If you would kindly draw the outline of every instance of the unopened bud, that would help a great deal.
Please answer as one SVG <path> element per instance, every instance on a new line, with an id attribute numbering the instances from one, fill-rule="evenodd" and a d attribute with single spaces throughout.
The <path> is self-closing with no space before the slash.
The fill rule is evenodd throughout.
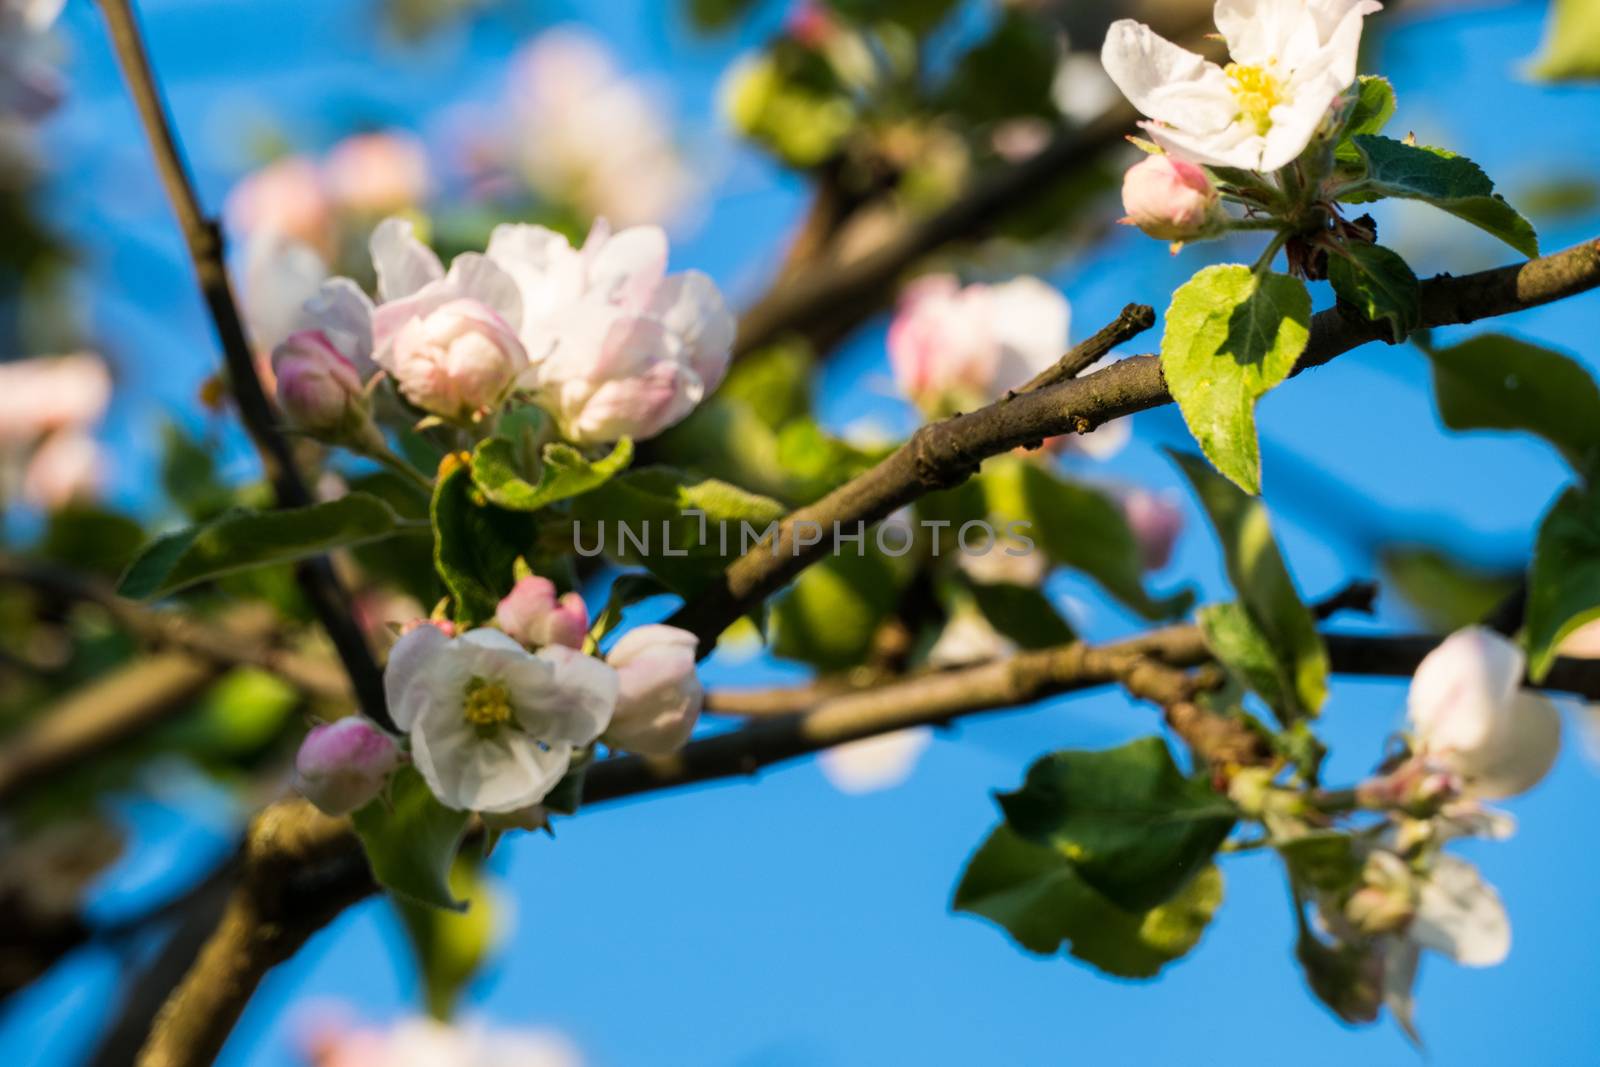
<path id="1" fill-rule="evenodd" d="M 1164 155 L 1152 155 L 1130 168 L 1124 176 L 1122 198 L 1127 217 L 1124 221 L 1137 227 L 1150 236 L 1171 241 L 1191 240 L 1212 234 L 1220 228 L 1221 214 L 1217 192 L 1203 169 L 1194 164 Z"/>
<path id="2" fill-rule="evenodd" d="M 365 718 L 353 715 L 312 728 L 303 742 L 295 760 L 295 782 L 297 790 L 323 813 L 338 816 L 357 810 L 376 798 L 402 760 L 402 755 L 391 737 Z"/>

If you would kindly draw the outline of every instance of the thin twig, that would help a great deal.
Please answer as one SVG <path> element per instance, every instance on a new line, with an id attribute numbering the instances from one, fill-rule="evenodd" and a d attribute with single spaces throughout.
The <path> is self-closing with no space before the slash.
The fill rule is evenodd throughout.
<path id="1" fill-rule="evenodd" d="M 100 0 L 113 46 L 149 142 L 166 195 L 173 208 L 221 347 L 229 383 L 246 429 L 259 454 L 280 506 L 294 507 L 312 504 L 312 497 L 295 464 L 290 447 L 276 425 L 273 410 L 263 390 L 225 266 L 223 237 L 220 227 L 203 212 L 184 161 L 182 150 L 165 106 L 129 0 Z M 363 711 L 377 722 L 392 726 L 383 699 L 382 678 L 361 630 L 350 613 L 351 598 L 326 557 L 317 557 L 296 566 L 297 579 L 344 665 Z"/>

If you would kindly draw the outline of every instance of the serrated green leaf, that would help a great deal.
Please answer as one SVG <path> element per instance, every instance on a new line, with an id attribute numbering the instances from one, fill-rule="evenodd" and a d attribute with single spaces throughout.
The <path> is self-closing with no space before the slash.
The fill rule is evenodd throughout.
<path id="1" fill-rule="evenodd" d="M 1543 46 L 1528 72 L 1534 77 L 1549 81 L 1600 80 L 1600 4 L 1592 0 L 1552 0 Z"/>
<path id="2" fill-rule="evenodd" d="M 1574 486 L 1563 493 L 1541 522 L 1529 577 L 1525 640 L 1529 657 L 1529 674 L 1535 682 L 1542 680 L 1556 658 L 1563 640 L 1585 623 L 1600 617 L 1600 495 Z"/>
<path id="3" fill-rule="evenodd" d="M 1292 683 L 1279 710 L 1286 720 L 1317 713 L 1327 695 L 1328 659 L 1313 616 L 1300 597 L 1274 539 L 1265 506 L 1216 474 L 1198 457 L 1173 452 L 1173 457 L 1193 486 L 1212 523 L 1224 551 L 1227 572 L 1244 609 L 1267 640 Z"/>
<path id="4" fill-rule="evenodd" d="M 1063 750 L 1039 760 L 1029 770 L 1022 789 L 997 797 L 1008 825 L 1026 840 L 1053 847 L 1069 860 L 1080 877 L 1113 904 L 1131 912 L 1142 912 L 1171 898 L 1207 862 L 1235 823 L 1232 805 L 1202 781 L 1184 776 L 1173 762 L 1164 739 L 1150 736 L 1106 751 Z"/>
<path id="5" fill-rule="evenodd" d="M 1343 254 L 1333 253 L 1328 257 L 1328 278 L 1337 296 L 1360 311 L 1370 321 L 1387 323 L 1391 340 L 1397 344 L 1421 325 L 1421 286 L 1413 271 L 1400 255 L 1380 245 L 1352 242 L 1343 246 Z"/>
<path id="6" fill-rule="evenodd" d="M 1454 346 L 1430 351 L 1437 405 L 1445 426 L 1455 430 L 1491 429 L 1532 432 L 1552 443 L 1579 474 L 1587 471 L 1600 455 L 1600 389 L 1587 369 L 1568 356 L 1500 334 L 1484 334 Z"/>
<path id="7" fill-rule="evenodd" d="M 391 896 L 391 902 L 404 927 L 422 978 L 427 1009 L 432 1016 L 441 1020 L 450 1020 L 463 988 L 477 975 L 494 946 L 497 929 L 493 897 L 488 890 L 488 882 L 474 861 L 458 857 L 449 875 L 449 892 L 473 903 L 464 913 L 421 905 L 399 896 Z"/>
<path id="8" fill-rule="evenodd" d="M 1055 849 L 1030 843 L 1004 824 L 998 825 L 968 864 L 954 897 L 953 909 L 984 917 L 1004 928 L 1025 950 L 1046 956 L 1062 950 L 1113 976 L 1146 979 L 1193 949 L 1222 899 L 1222 876 L 1214 865 L 1204 866 L 1169 902 L 1140 914 L 1119 909 L 1081 880 L 1070 862 Z"/>
<path id="9" fill-rule="evenodd" d="M 542 462 L 537 481 L 531 483 L 523 478 L 518 468 L 515 443 L 504 438 L 492 437 L 481 442 L 474 451 L 471 469 L 473 482 L 491 503 L 510 510 L 531 512 L 595 489 L 628 467 L 634 455 L 630 438 L 623 437 L 606 456 L 591 461 L 573 446 L 560 442 L 547 443 L 542 450 Z"/>
<path id="10" fill-rule="evenodd" d="M 1358 97 L 1347 119 L 1342 138 L 1336 149 L 1336 158 L 1342 163 L 1360 163 L 1361 155 L 1351 139 L 1358 135 L 1379 133 L 1392 117 L 1396 109 L 1396 97 L 1391 83 L 1383 77 L 1364 75 L 1358 78 Z"/>
<path id="11" fill-rule="evenodd" d="M 1532 225 L 1494 191 L 1494 184 L 1477 164 L 1466 158 L 1440 149 L 1407 144 L 1390 138 L 1364 134 L 1351 138 L 1366 165 L 1366 174 L 1353 195 L 1340 198 L 1359 202 L 1379 195 L 1425 201 L 1479 227 L 1529 257 L 1538 255 L 1538 239 Z"/>
<path id="12" fill-rule="evenodd" d="M 298 561 L 335 549 L 366 543 L 397 534 L 401 520 L 386 502 L 370 495 L 353 493 L 336 500 L 303 507 L 268 511 L 230 510 L 207 522 L 168 534 L 146 545 L 121 578 L 118 593 L 136 600 L 169 595 L 196 583 L 255 568 Z"/>
<path id="13" fill-rule="evenodd" d="M 1160 349 L 1164 378 L 1198 444 L 1218 469 L 1250 494 L 1260 492 L 1260 458 L 1253 410 L 1258 399 L 1289 376 L 1309 337 L 1311 301 L 1303 282 L 1281 274 L 1257 275 L 1247 267 L 1235 264 L 1205 267 L 1174 293 Z"/>
<path id="14" fill-rule="evenodd" d="M 462 457 L 448 456 L 439 470 L 432 507 L 435 568 L 451 596 L 456 624 L 468 627 L 479 625 L 492 618 L 499 600 L 511 590 L 515 560 L 533 545 L 536 527 L 532 515 L 500 508 L 481 500 L 473 484 L 470 464 Z"/>
<path id="15" fill-rule="evenodd" d="M 1255 623 L 1243 605 L 1238 603 L 1221 603 L 1203 606 L 1196 615 L 1207 648 L 1240 684 L 1256 693 L 1285 720 L 1293 720 L 1299 699 L 1294 694 L 1292 665 L 1281 660 L 1267 637 Z"/>
<path id="16" fill-rule="evenodd" d="M 468 903 L 453 896 L 448 877 L 468 824 L 469 813 L 445 808 L 433 795 L 417 770 L 406 766 L 391 779 L 387 797 L 381 797 L 351 815 L 353 826 L 361 841 L 376 880 L 389 891 L 419 904 L 456 911 L 466 911 Z"/>

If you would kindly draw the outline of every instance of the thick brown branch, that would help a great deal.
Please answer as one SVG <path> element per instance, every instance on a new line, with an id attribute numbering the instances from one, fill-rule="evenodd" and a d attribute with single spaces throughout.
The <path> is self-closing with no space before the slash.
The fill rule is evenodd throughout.
<path id="1" fill-rule="evenodd" d="M 1084 432 L 1109 420 L 1170 402 L 1157 357 L 1144 355 L 1121 360 L 1094 373 L 1010 397 L 976 411 L 922 427 L 903 445 L 879 464 L 811 505 L 798 509 L 784 520 L 774 543 L 758 546 L 727 567 L 721 583 L 678 611 L 671 623 L 697 633 L 708 651 L 720 631 L 831 549 L 834 523 L 852 531 L 859 520 L 871 524 L 930 491 L 955 485 L 974 473 L 982 459 L 1062 433 Z M 1463 323 L 1538 306 L 1600 286 L 1600 241 L 1592 241 L 1521 264 L 1459 277 L 1442 276 L 1423 283 L 1424 323 L 1431 327 Z M 1381 328 L 1332 308 L 1315 314 L 1307 347 L 1295 369 L 1295 374 L 1378 338 Z M 816 544 L 797 545 L 795 534 L 800 523 L 817 524 L 826 535 Z"/>
<path id="2" fill-rule="evenodd" d="M 282 506 L 304 506 L 313 500 L 295 464 L 289 445 L 276 426 L 273 410 L 262 388 L 224 262 L 224 240 L 219 226 L 202 212 L 147 54 L 130 0 L 101 0 L 111 39 L 156 162 L 163 187 L 175 213 L 221 346 L 230 386 L 243 421 Z M 363 710 L 378 722 L 390 723 L 383 700 L 382 678 L 362 633 L 350 613 L 351 598 L 325 556 L 304 562 L 296 568 L 297 579 L 344 665 Z"/>

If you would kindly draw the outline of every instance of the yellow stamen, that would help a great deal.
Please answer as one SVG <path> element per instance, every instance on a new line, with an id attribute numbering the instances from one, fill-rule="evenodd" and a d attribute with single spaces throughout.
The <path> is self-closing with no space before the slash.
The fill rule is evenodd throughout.
<path id="1" fill-rule="evenodd" d="M 463 716 L 468 723 L 480 727 L 490 727 L 509 722 L 513 716 L 508 689 L 500 683 L 474 678 L 467 687 L 463 709 Z"/>
<path id="2" fill-rule="evenodd" d="M 1230 63 L 1223 70 L 1230 83 L 1230 89 L 1240 108 L 1240 115 L 1242 119 L 1253 124 L 1258 134 L 1264 135 L 1272 125 L 1270 115 L 1271 109 L 1284 101 L 1282 85 L 1274 75 L 1262 67 Z"/>

